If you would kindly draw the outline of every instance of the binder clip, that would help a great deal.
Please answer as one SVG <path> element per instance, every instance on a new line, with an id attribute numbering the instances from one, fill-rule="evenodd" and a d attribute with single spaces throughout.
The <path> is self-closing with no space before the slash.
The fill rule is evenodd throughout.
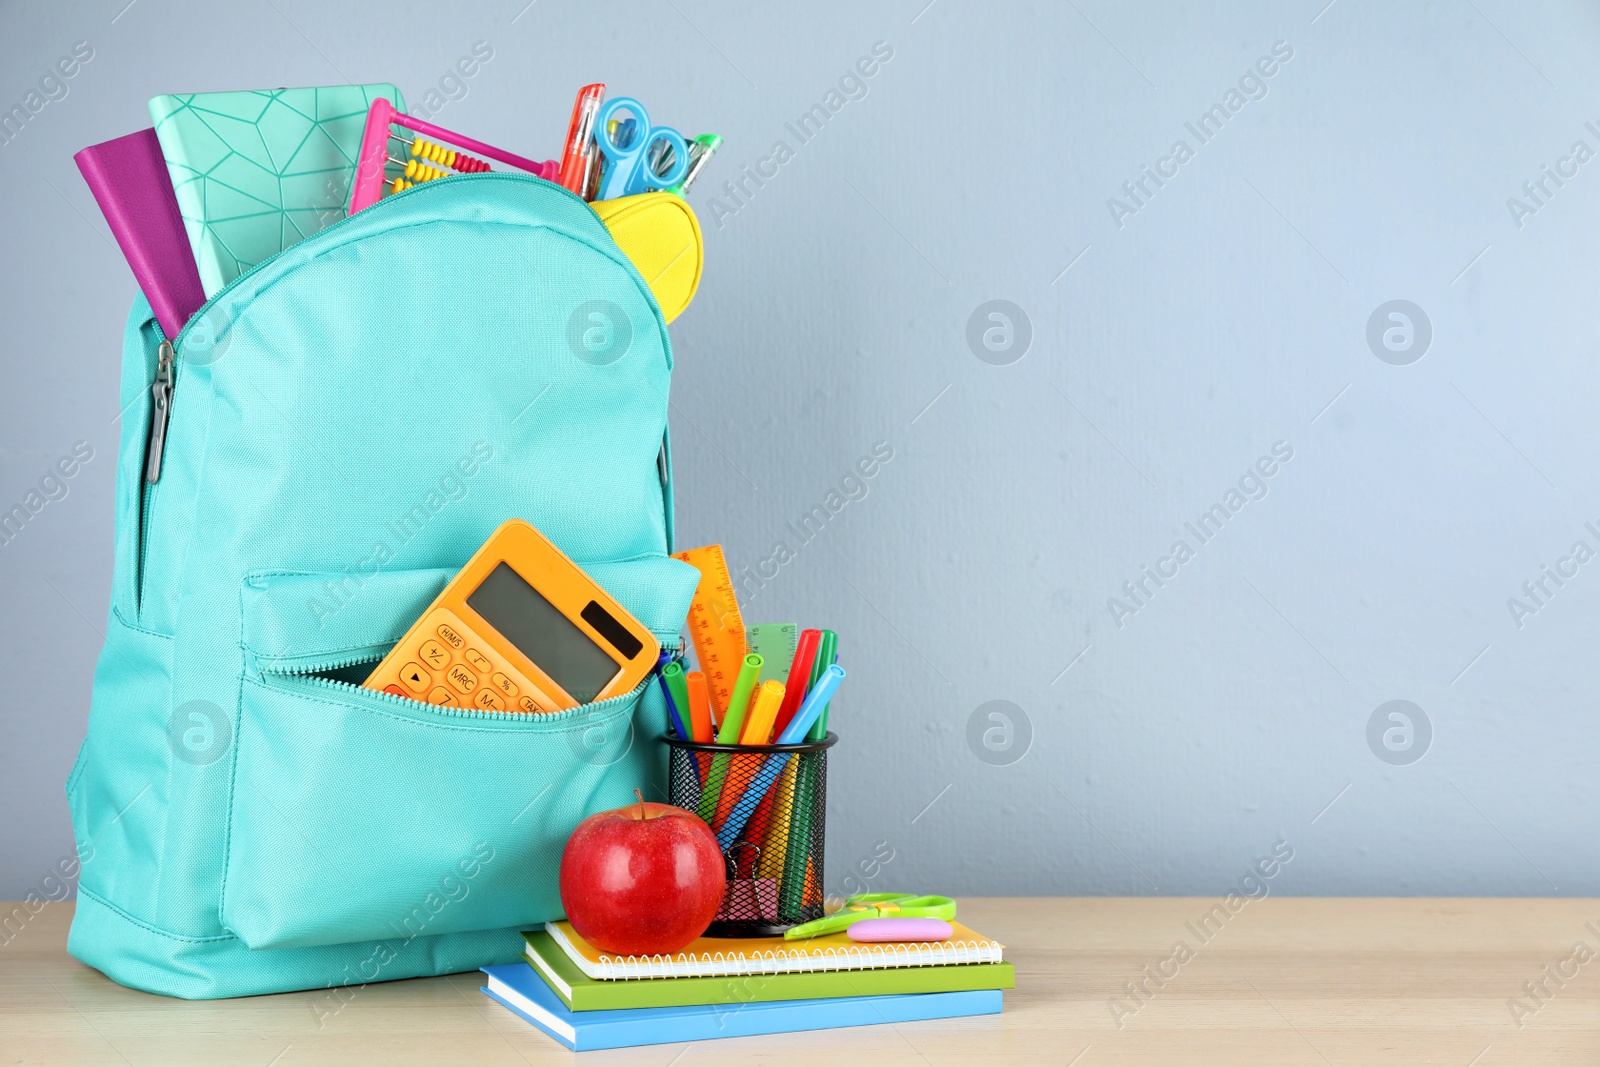
<path id="1" fill-rule="evenodd" d="M 742 848 L 754 849 L 755 855 L 748 870 L 754 871 L 760 860 L 760 846 L 748 841 L 740 841 L 727 848 L 725 855 L 728 866 L 728 880 L 722 904 L 713 921 L 723 922 L 747 922 L 756 921 L 776 923 L 778 913 L 778 893 L 776 879 L 755 877 L 737 878 L 736 853 Z"/>

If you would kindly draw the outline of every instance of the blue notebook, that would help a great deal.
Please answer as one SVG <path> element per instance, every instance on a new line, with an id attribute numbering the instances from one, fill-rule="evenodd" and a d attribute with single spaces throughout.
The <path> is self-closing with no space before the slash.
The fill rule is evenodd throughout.
<path id="1" fill-rule="evenodd" d="M 1001 990 L 988 990 L 658 1008 L 570 1011 L 527 964 L 482 967 L 489 980 L 483 991 L 575 1052 L 874 1024 L 904 1022 L 1000 1013 L 1003 1000 Z"/>

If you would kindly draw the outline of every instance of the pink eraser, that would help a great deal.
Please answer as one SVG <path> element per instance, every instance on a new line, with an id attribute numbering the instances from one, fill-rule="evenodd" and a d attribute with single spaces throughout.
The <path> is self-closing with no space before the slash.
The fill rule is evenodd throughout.
<path id="1" fill-rule="evenodd" d="M 846 931 L 849 939 L 859 942 L 926 942 L 948 940 L 953 934 L 953 927 L 947 922 L 938 919 L 901 917 L 881 917 L 861 920 L 850 925 Z"/>

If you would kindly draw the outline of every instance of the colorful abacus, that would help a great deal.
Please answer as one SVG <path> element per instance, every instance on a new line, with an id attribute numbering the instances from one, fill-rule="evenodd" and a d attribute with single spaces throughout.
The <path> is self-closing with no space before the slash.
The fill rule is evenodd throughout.
<path id="1" fill-rule="evenodd" d="M 401 175 L 384 179 L 390 193 L 397 193 L 420 183 L 448 176 L 451 170 L 460 173 L 483 173 L 491 170 L 488 164 L 477 158 L 419 137 L 413 141 L 391 132 L 391 138 L 408 146 L 411 157 L 408 161 L 386 156 L 386 161 L 403 168 Z"/>
<path id="2" fill-rule="evenodd" d="M 449 176 L 450 172 L 415 159 L 404 161 L 386 157 L 387 162 L 394 163 L 404 168 L 401 174 L 391 179 L 386 179 L 386 183 L 391 193 L 400 192 L 418 183 L 430 181 Z"/>
<path id="3" fill-rule="evenodd" d="M 555 161 L 536 162 L 452 132 L 421 119 L 398 113 L 387 99 L 381 97 L 373 101 L 368 113 L 349 210 L 353 214 L 376 202 L 386 191 L 399 192 L 416 184 L 447 176 L 450 170 L 465 174 L 486 172 L 490 169 L 486 162 L 449 146 L 455 145 L 554 183 L 560 169 Z M 388 141 L 392 138 L 410 145 L 412 159 L 404 162 L 389 156 Z M 399 126 L 435 139 L 410 141 L 393 133 L 392 126 Z M 384 168 L 390 162 L 403 166 L 406 172 L 392 178 L 386 178 Z"/>
<path id="4" fill-rule="evenodd" d="M 396 134 L 390 134 L 393 138 L 409 146 L 411 156 L 463 173 L 477 173 L 486 172 L 491 169 L 487 163 L 474 157 L 439 144 L 423 139 L 409 140 Z"/>

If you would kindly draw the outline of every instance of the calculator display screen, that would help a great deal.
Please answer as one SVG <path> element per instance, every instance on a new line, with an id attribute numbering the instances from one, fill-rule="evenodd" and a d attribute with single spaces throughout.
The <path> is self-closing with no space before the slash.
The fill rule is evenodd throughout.
<path id="1" fill-rule="evenodd" d="M 506 563 L 502 561 L 465 600 L 468 605 L 579 703 L 590 703 L 619 672 L 619 664 Z"/>

